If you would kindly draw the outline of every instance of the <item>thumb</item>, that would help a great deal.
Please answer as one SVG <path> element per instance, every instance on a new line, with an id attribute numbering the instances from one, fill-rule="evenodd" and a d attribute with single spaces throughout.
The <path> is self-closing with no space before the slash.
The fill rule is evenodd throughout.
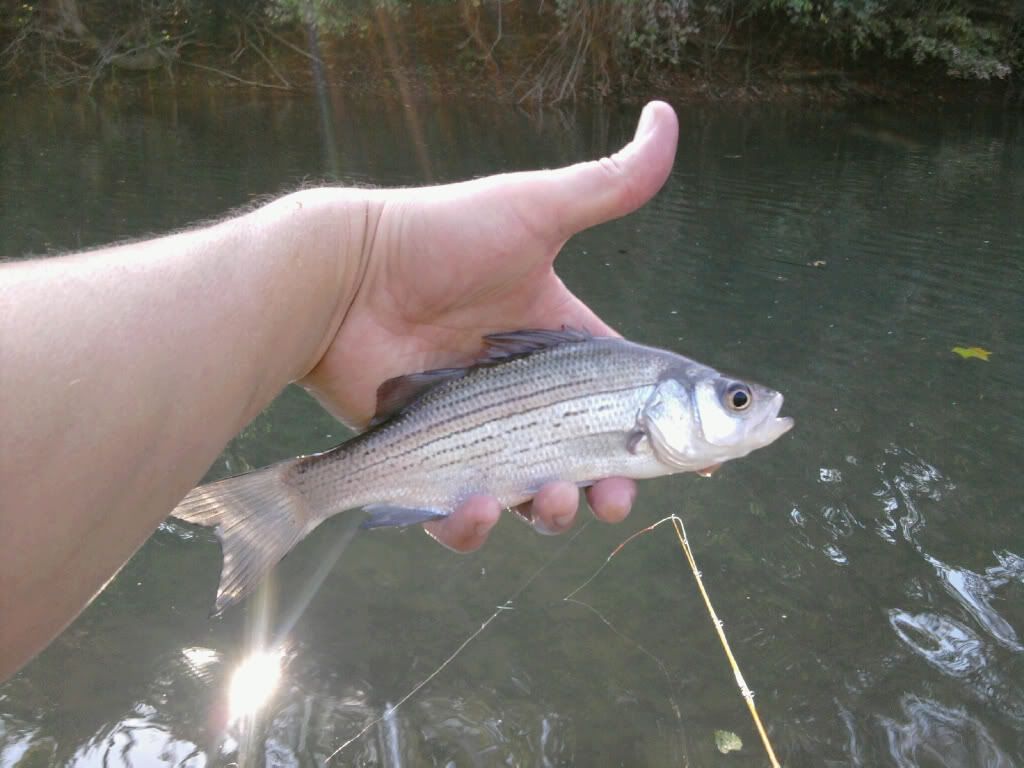
<path id="1" fill-rule="evenodd" d="M 542 210 L 553 212 L 552 224 L 558 228 L 558 233 L 563 240 L 584 229 L 631 213 L 652 198 L 668 178 L 675 156 L 678 137 L 678 122 L 672 107 L 665 102 L 655 101 L 647 104 L 640 117 L 633 141 L 611 156 L 550 171 L 539 172 L 535 200 Z"/>

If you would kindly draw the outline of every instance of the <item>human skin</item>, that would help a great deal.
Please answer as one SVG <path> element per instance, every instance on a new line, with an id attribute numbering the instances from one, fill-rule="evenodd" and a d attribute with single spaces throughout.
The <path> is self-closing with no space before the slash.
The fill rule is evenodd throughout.
<path id="1" fill-rule="evenodd" d="M 386 190 L 327 188 L 301 190 L 237 217 L 170 236 L 55 258 L 0 264 L 0 679 L 5 679 L 46 645 L 85 607 L 202 476 L 228 442 L 290 382 L 300 382 L 338 418 L 358 428 L 371 419 L 378 384 L 394 375 L 472 361 L 481 350 L 481 335 L 518 328 L 578 326 L 600 335 L 615 333 L 561 283 L 551 266 L 564 241 L 583 229 L 623 215 L 645 203 L 665 182 L 674 159 L 678 129 L 672 108 L 655 101 L 644 110 L 634 140 L 614 156 L 559 169 L 502 175 L 438 187 Z M 474 496 L 447 518 L 424 526 L 442 544 L 462 552 L 480 547 L 502 512 L 494 497 Z M 543 487 L 524 513 L 544 532 L 561 532 L 571 526 L 580 498 L 575 485 L 556 481 Z M 611 477 L 586 491 L 596 517 L 614 523 L 626 517 L 636 492 L 632 481 Z"/>

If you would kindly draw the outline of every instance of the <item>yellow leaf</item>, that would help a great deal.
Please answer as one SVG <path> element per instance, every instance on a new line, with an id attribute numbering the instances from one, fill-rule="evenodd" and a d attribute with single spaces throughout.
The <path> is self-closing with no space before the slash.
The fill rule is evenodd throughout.
<path id="1" fill-rule="evenodd" d="M 963 347 L 957 346 L 951 350 L 965 359 L 972 358 L 976 358 L 987 362 L 991 353 L 990 351 L 980 347 Z"/>
<path id="2" fill-rule="evenodd" d="M 741 738 L 736 734 L 730 731 L 722 730 L 715 730 L 714 735 L 717 748 L 723 754 L 742 749 L 743 746 Z"/>

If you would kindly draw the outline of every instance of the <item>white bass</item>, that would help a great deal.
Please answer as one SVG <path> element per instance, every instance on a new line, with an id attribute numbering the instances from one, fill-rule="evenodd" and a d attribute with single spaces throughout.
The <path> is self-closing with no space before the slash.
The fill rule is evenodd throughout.
<path id="1" fill-rule="evenodd" d="M 186 522 L 215 527 L 223 549 L 223 565 L 216 606 L 218 612 L 242 598 L 287 552 L 329 516 L 362 507 L 370 513 L 364 527 L 407 525 L 445 517 L 473 493 L 492 494 L 507 508 L 528 500 L 549 480 L 566 480 L 584 486 L 600 478 L 618 476 L 639 479 L 690 471 L 709 474 L 722 463 L 772 443 L 794 425 L 791 418 L 778 416 L 784 397 L 772 389 L 723 375 L 711 368 L 671 352 L 569 329 L 517 331 L 486 336 L 487 356 L 474 366 L 418 373 L 389 380 L 378 389 L 378 410 L 369 430 L 326 452 L 300 457 L 193 489 L 171 514 Z"/>

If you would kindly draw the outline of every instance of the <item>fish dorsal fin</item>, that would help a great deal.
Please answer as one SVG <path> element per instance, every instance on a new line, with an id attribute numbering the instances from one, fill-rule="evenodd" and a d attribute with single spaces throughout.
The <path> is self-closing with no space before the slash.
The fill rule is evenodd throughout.
<path id="1" fill-rule="evenodd" d="M 389 419 L 411 403 L 428 390 L 443 383 L 464 377 L 476 367 L 493 364 L 564 344 L 585 342 L 593 338 L 589 332 L 564 326 L 559 330 L 530 329 L 492 334 L 483 337 L 486 349 L 484 355 L 471 366 L 460 368 L 445 368 L 398 376 L 385 381 L 378 387 L 376 411 L 368 426 L 374 427 Z"/>
<path id="2" fill-rule="evenodd" d="M 442 383 L 463 377 L 470 370 L 466 368 L 446 368 L 393 377 L 383 382 L 377 390 L 376 411 L 369 426 L 375 426 L 385 421 L 418 398 L 422 394 L 429 389 Z"/>
<path id="3" fill-rule="evenodd" d="M 484 341 L 487 348 L 486 354 L 482 362 L 495 362 L 532 353 L 545 349 L 571 343 L 579 343 L 591 340 L 593 337 L 589 332 L 562 325 L 561 330 L 530 329 L 492 334 L 485 336 Z"/>

